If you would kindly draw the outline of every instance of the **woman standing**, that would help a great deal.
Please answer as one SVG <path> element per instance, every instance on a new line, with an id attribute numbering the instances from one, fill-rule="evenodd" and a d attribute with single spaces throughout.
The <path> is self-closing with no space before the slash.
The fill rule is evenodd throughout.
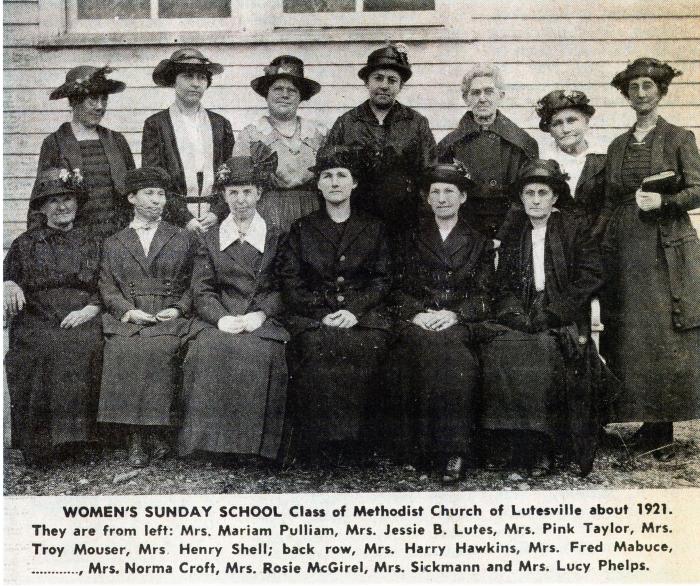
<path id="1" fill-rule="evenodd" d="M 153 71 L 152 77 L 157 86 L 174 89 L 175 101 L 170 107 L 147 118 L 144 124 L 142 140 L 143 166 L 164 168 L 172 179 L 171 192 L 164 214 L 164 220 L 192 231 L 203 233 L 223 219 L 228 213 L 227 206 L 212 194 L 215 169 L 230 157 L 234 144 L 234 137 L 230 122 L 224 117 L 202 107 L 201 101 L 206 90 L 211 86 L 213 76 L 223 73 L 223 65 L 212 62 L 195 48 L 185 47 L 175 51 L 169 59 L 162 60 Z"/>
<path id="2" fill-rule="evenodd" d="M 106 112 L 109 94 L 123 92 L 126 86 L 123 82 L 109 79 L 105 76 L 113 71 L 107 67 L 100 68 L 84 65 L 68 70 L 64 83 L 50 94 L 50 100 L 67 98 L 72 111 L 72 121 L 63 123 L 56 131 L 45 138 L 40 151 L 37 176 L 50 167 L 68 166 L 73 170 L 78 169 L 85 181 L 88 197 L 81 207 L 75 220 L 75 225 L 86 227 L 100 241 L 123 228 L 128 222 L 128 209 L 123 203 L 122 193 L 126 171 L 135 167 L 130 147 L 122 134 L 99 125 Z M 28 216 L 29 227 L 42 224 L 43 218 L 36 210 L 30 209 Z M 39 185 L 36 181 L 32 195 L 36 195 Z"/>
<path id="3" fill-rule="evenodd" d="M 406 236 L 397 273 L 396 310 L 401 322 L 398 344 L 401 376 L 398 391 L 402 396 L 400 414 L 406 421 L 408 429 L 402 434 L 403 452 L 423 459 L 438 458 L 444 468 L 443 482 L 455 482 L 461 478 L 472 455 L 474 429 L 477 420 L 475 407 L 480 368 L 471 324 L 487 319 L 490 311 L 490 282 L 494 269 L 494 254 L 492 242 L 470 227 L 459 214 L 460 207 L 467 199 L 467 191 L 475 186 L 462 166 L 443 164 L 431 169 L 424 178 L 428 203 L 434 214 L 434 218 L 422 218 L 417 229 Z"/>
<path id="4" fill-rule="evenodd" d="M 275 168 L 276 154 L 265 157 L 233 157 L 217 169 L 217 187 L 222 190 L 230 212 L 217 229 L 210 230 L 204 238 L 196 260 L 193 281 L 194 304 L 198 317 L 207 324 L 191 347 L 186 359 L 183 391 L 184 423 L 179 435 L 179 454 L 186 455 L 198 450 L 219 453 L 259 455 L 271 459 L 276 458 L 281 442 L 286 403 L 287 371 L 284 347 L 290 336 L 277 319 L 283 308 L 275 268 L 282 237 L 279 228 L 270 225 L 256 212 L 256 205 Z"/>
<path id="5" fill-rule="evenodd" d="M 595 228 L 605 200 L 605 176 L 606 148 L 597 142 L 591 134 L 589 124 L 595 110 L 584 93 L 576 90 L 554 90 L 546 95 L 538 102 L 536 110 L 540 119 L 539 128 L 551 135 L 552 140 L 542 148 L 542 158 L 556 160 L 569 177 L 568 182 L 573 200 L 569 208 L 574 215 L 582 220 L 587 227 Z M 595 230 L 599 240 L 602 236 L 603 226 Z"/>
<path id="6" fill-rule="evenodd" d="M 308 100 L 321 90 L 320 84 L 304 77 L 304 65 L 302 60 L 294 56 L 284 55 L 275 58 L 265 70 L 265 75 L 250 82 L 254 91 L 266 99 L 269 113 L 261 117 L 253 124 L 247 126 L 239 133 L 235 154 L 250 155 L 250 144 L 260 140 L 278 154 L 278 165 L 273 180 L 273 188 L 266 191 L 258 205 L 259 214 L 269 223 L 278 226 L 287 233 L 293 221 L 320 208 L 320 199 L 314 183 L 314 174 L 308 169 L 314 164 L 317 152 L 325 140 L 328 129 L 319 122 L 299 116 L 297 110 L 301 101 Z"/>
<path id="7" fill-rule="evenodd" d="M 379 369 L 390 334 L 390 322 L 384 312 L 385 299 L 390 289 L 389 254 L 383 223 L 351 209 L 350 198 L 359 174 L 359 153 L 347 147 L 338 146 L 319 151 L 314 169 L 325 204 L 323 208 L 294 222 L 284 251 L 281 272 L 288 324 L 292 335 L 292 378 L 295 397 L 295 426 L 301 437 L 300 447 L 312 453 L 363 439 L 368 411 L 377 401 L 375 394 Z"/>
<path id="8" fill-rule="evenodd" d="M 624 383 L 617 407 L 617 421 L 646 421 L 634 438 L 641 449 L 652 449 L 673 443 L 673 422 L 700 418 L 700 244 L 687 212 L 700 206 L 700 158 L 693 133 L 665 121 L 658 113 L 658 104 L 667 93 L 670 82 L 681 72 L 653 58 L 639 58 L 616 75 L 612 83 L 627 98 L 637 117 L 635 126 L 612 142 L 608 150 L 606 208 L 611 216 L 603 243 L 608 283 L 604 309 L 608 312 L 605 320 L 610 365 Z M 642 182 L 645 178 L 669 170 L 675 174 L 675 185 L 669 189 L 643 189 Z M 655 451 L 657 457 L 667 459 L 673 456 L 673 449 Z"/>
<path id="9" fill-rule="evenodd" d="M 42 213 L 46 224 L 32 228 L 14 240 L 3 263 L 5 317 L 12 319 L 6 365 L 11 404 L 13 444 L 21 449 L 27 463 L 35 464 L 50 461 L 55 446 L 93 439 L 101 369 L 102 331 L 100 320 L 96 319 L 100 311 L 97 276 L 100 252 L 98 243 L 85 229 L 75 228 L 75 218 L 88 198 L 81 175 L 65 169 L 49 168 L 38 177 L 30 202 L 30 211 Z"/>

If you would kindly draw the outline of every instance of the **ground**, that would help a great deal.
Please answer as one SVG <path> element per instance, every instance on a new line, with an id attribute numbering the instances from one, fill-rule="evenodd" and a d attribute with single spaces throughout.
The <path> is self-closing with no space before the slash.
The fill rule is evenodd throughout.
<path id="1" fill-rule="evenodd" d="M 675 434 L 678 450 L 675 458 L 668 462 L 659 462 L 652 455 L 627 450 L 622 442 L 619 446 L 601 448 L 593 472 L 583 480 L 571 468 L 564 468 L 543 479 L 529 479 L 524 471 L 509 468 L 470 470 L 463 481 L 448 487 L 442 486 L 438 474 L 425 474 L 408 466 L 396 465 L 388 460 L 377 457 L 362 465 L 343 463 L 332 469 L 305 467 L 293 462 L 284 471 L 262 466 L 250 460 L 236 464 L 219 461 L 167 459 L 135 472 L 127 463 L 125 450 L 109 449 L 86 459 L 70 457 L 46 470 L 26 467 L 18 450 L 4 451 L 4 483 L 6 495 L 71 495 L 194 494 L 312 492 L 378 492 L 495 490 L 500 491 L 535 490 L 638 488 L 677 488 L 700 487 L 700 420 L 676 425 Z M 626 441 L 637 427 L 632 425 L 608 426 L 609 434 Z"/>

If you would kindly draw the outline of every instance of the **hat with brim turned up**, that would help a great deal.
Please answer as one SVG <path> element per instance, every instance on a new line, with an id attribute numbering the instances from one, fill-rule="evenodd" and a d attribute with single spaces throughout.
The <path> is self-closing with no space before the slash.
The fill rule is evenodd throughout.
<path id="1" fill-rule="evenodd" d="M 79 169 L 70 170 L 65 168 L 52 167 L 42 171 L 37 179 L 37 186 L 33 191 L 30 197 L 29 206 L 30 210 L 38 210 L 46 201 L 49 197 L 60 195 L 72 195 L 76 197 L 80 206 L 86 200 L 87 192 L 84 180 Z"/>
<path id="2" fill-rule="evenodd" d="M 127 195 L 138 192 L 140 189 L 156 187 L 164 189 L 167 193 L 171 184 L 171 179 L 166 170 L 160 167 L 140 167 L 142 168 L 132 169 L 127 171 L 124 178 L 124 187 L 123 194 Z"/>
<path id="3" fill-rule="evenodd" d="M 156 85 L 163 87 L 173 87 L 178 74 L 188 71 L 201 71 L 209 76 L 209 77 L 223 73 L 224 68 L 221 64 L 212 62 L 207 58 L 197 49 L 190 47 L 186 47 L 177 50 L 172 54 L 170 58 L 162 60 L 155 68 L 152 75 L 152 78 Z"/>
<path id="4" fill-rule="evenodd" d="M 362 80 L 366 82 L 370 74 L 377 69 L 392 69 L 398 72 L 403 82 L 408 81 L 412 75 L 411 65 L 409 64 L 406 47 L 402 44 L 390 44 L 374 51 L 369 54 L 366 65 L 359 70 L 358 75 Z"/>
<path id="5" fill-rule="evenodd" d="M 550 92 L 537 102 L 536 112 L 540 118 L 539 128 L 545 132 L 549 132 L 552 118 L 559 111 L 572 109 L 582 112 L 585 116 L 589 118 L 595 113 L 595 109 L 589 102 L 589 100 L 585 93 L 577 90 L 562 90 L 561 89 Z"/>
<path id="6" fill-rule="evenodd" d="M 287 79 L 293 83 L 295 87 L 299 90 L 302 100 L 307 100 L 319 92 L 322 86 L 319 83 L 304 76 L 304 64 L 302 60 L 294 56 L 288 55 L 283 55 L 275 58 L 270 64 L 264 68 L 264 75 L 260 77 L 253 79 L 250 84 L 254 91 L 263 97 L 267 98 L 270 86 L 278 79 Z"/>
<path id="7" fill-rule="evenodd" d="M 616 74 L 610 84 L 625 94 L 626 94 L 629 82 L 636 78 L 645 77 L 651 78 L 654 82 L 663 84 L 668 86 L 675 77 L 682 75 L 682 72 L 654 58 L 646 57 L 642 57 L 637 59 L 631 63 L 622 71 Z"/>
<path id="8" fill-rule="evenodd" d="M 93 95 L 107 95 L 124 91 L 126 84 L 123 82 L 107 78 L 106 75 L 114 71 L 107 66 L 99 68 L 92 66 L 82 65 L 69 70 L 66 75 L 65 82 L 60 86 L 52 91 L 49 97 L 52 100 L 66 98 L 79 97 L 83 98 Z"/>
<path id="9" fill-rule="evenodd" d="M 434 183 L 446 183 L 455 185 L 459 190 L 468 192 L 477 186 L 476 182 L 472 178 L 471 174 L 464 165 L 458 162 L 446 163 L 438 164 L 427 169 L 421 177 L 420 181 L 423 188 L 427 190 Z"/>
<path id="10" fill-rule="evenodd" d="M 558 206 L 564 206 L 573 201 L 568 182 L 569 176 L 561 170 L 559 163 L 552 159 L 536 159 L 527 163 L 521 170 L 517 179 L 512 185 L 512 197 L 519 201 L 524 187 L 529 184 L 536 183 L 541 183 L 550 186 L 555 194 L 558 198 Z"/>

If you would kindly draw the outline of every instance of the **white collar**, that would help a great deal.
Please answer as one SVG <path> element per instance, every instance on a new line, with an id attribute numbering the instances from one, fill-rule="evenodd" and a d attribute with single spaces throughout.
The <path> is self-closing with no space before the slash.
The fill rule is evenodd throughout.
<path id="1" fill-rule="evenodd" d="M 229 246 L 240 239 L 247 242 L 261 253 L 264 253 L 267 229 L 265 220 L 256 211 L 252 221 L 247 232 L 242 239 L 237 225 L 230 214 L 221 222 L 219 229 L 220 251 L 224 250 Z"/>
<path id="2" fill-rule="evenodd" d="M 157 228 L 160 223 L 162 218 L 158 218 L 158 219 L 150 222 L 134 219 L 131 222 L 129 226 L 134 229 L 150 229 L 154 227 Z"/>

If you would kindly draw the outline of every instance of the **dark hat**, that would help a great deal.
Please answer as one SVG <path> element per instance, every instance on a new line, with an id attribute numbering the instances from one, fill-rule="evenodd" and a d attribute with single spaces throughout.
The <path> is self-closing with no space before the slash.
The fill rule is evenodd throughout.
<path id="1" fill-rule="evenodd" d="M 141 168 L 128 170 L 125 175 L 124 182 L 124 195 L 128 195 L 134 193 L 143 188 L 158 187 L 167 191 L 170 187 L 171 179 L 168 173 L 162 167 L 143 167 Z"/>
<path id="2" fill-rule="evenodd" d="M 365 150 L 358 146 L 350 145 L 332 145 L 334 146 L 322 147 L 317 153 L 315 165 L 309 168 L 317 177 L 322 171 L 333 168 L 344 168 L 349 169 L 355 180 L 359 180 L 361 174 L 368 169 L 368 164 L 367 157 L 365 154 Z"/>
<path id="3" fill-rule="evenodd" d="M 254 185 L 265 189 L 270 185 L 278 164 L 278 155 L 261 142 L 253 142 L 251 146 L 251 156 L 233 156 L 219 166 L 215 174 L 215 186 L 220 189 L 230 185 Z"/>
<path id="4" fill-rule="evenodd" d="M 359 70 L 358 76 L 365 81 L 366 81 L 370 74 L 377 69 L 389 68 L 397 71 L 405 83 L 412 75 L 411 67 L 408 61 L 406 47 L 401 43 L 397 44 L 389 44 L 370 53 L 367 59 L 367 64 Z"/>
<path id="5" fill-rule="evenodd" d="M 52 91 L 50 95 L 51 100 L 74 97 L 86 97 L 90 95 L 97 95 L 118 93 L 123 91 L 127 85 L 123 82 L 106 78 L 106 74 L 110 73 L 114 70 L 106 66 L 99 68 L 92 66 L 82 65 L 73 68 L 68 71 L 65 78 L 65 82 L 60 86 Z"/>
<path id="6" fill-rule="evenodd" d="M 540 118 L 539 128 L 545 132 L 549 132 L 551 120 L 555 113 L 562 110 L 571 109 L 575 109 L 580 111 L 589 118 L 595 113 L 595 108 L 589 104 L 589 99 L 583 92 L 576 90 L 563 90 L 559 89 L 549 93 L 539 100 L 536 107 L 536 112 Z"/>
<path id="7" fill-rule="evenodd" d="M 520 199 L 523 188 L 530 183 L 543 183 L 550 186 L 558 197 L 558 203 L 560 206 L 568 204 L 572 200 L 569 186 L 567 182 L 569 176 L 561 170 L 559 163 L 552 159 L 534 159 L 525 164 L 521 170 L 517 179 L 513 185 L 512 194 L 515 199 Z"/>
<path id="8" fill-rule="evenodd" d="M 427 189 L 433 183 L 448 183 L 456 185 L 462 191 L 468 191 L 477 185 L 464 165 L 457 160 L 452 163 L 442 163 L 431 167 L 425 171 L 421 178 L 421 184 Z"/>
<path id="9" fill-rule="evenodd" d="M 30 197 L 29 205 L 30 209 L 34 210 L 40 208 L 43 204 L 45 199 L 55 195 L 68 194 L 76 196 L 80 205 L 87 196 L 84 180 L 79 169 L 70 170 L 65 168 L 51 167 L 42 171 L 37 180 L 37 186 L 33 191 Z"/>
<path id="10" fill-rule="evenodd" d="M 301 95 L 301 100 L 307 100 L 319 92 L 322 86 L 317 82 L 304 77 L 304 64 L 302 60 L 294 56 L 288 55 L 283 55 L 275 58 L 269 65 L 264 68 L 265 75 L 254 79 L 250 84 L 254 91 L 263 97 L 267 97 L 270 86 L 278 79 L 282 78 L 290 80 L 297 88 Z"/>
<path id="11" fill-rule="evenodd" d="M 616 74 L 610 84 L 615 87 L 625 95 L 627 94 L 627 86 L 630 81 L 636 78 L 643 77 L 648 77 L 658 83 L 668 86 L 675 77 L 682 75 L 681 71 L 674 68 L 667 64 L 653 58 L 645 57 L 637 59 L 631 63 L 622 71 Z"/>
<path id="12" fill-rule="evenodd" d="M 184 47 L 173 52 L 170 58 L 162 60 L 155 68 L 152 75 L 152 79 L 158 86 L 165 87 L 173 87 L 174 85 L 176 76 L 181 72 L 194 70 L 201 71 L 210 76 L 221 74 L 224 69 L 221 64 L 212 62 L 201 53 L 198 49 L 190 47 Z"/>

